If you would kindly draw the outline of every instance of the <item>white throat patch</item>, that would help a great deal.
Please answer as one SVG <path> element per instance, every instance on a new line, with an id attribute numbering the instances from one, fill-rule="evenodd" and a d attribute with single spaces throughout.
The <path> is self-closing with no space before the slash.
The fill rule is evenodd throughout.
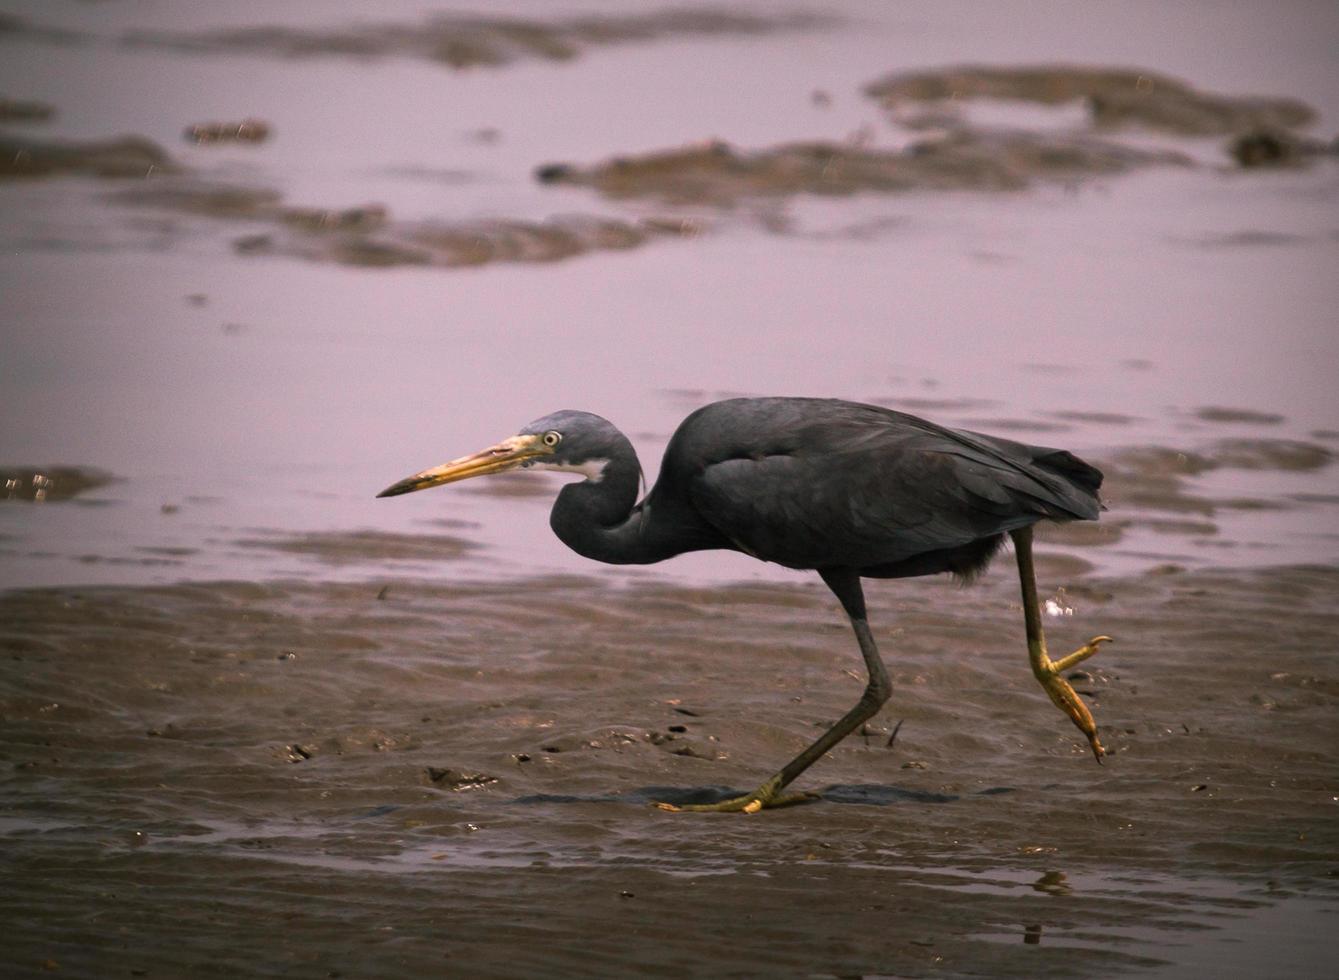
<path id="1" fill-rule="evenodd" d="M 573 473 L 581 474 L 590 482 L 600 482 L 609 463 L 608 459 L 597 458 L 588 460 L 578 464 L 549 462 L 538 460 L 529 463 L 527 468 L 538 470 Z"/>

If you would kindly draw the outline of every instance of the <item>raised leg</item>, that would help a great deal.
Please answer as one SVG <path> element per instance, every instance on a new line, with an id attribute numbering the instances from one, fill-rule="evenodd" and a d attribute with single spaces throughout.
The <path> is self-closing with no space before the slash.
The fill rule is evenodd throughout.
<path id="1" fill-rule="evenodd" d="M 1087 738 L 1096 759 L 1100 763 L 1105 752 L 1098 737 L 1097 728 L 1091 712 L 1061 673 L 1097 653 L 1101 643 L 1112 642 L 1112 638 L 1105 635 L 1096 636 L 1081 648 L 1057 660 L 1051 660 L 1047 652 L 1036 588 L 1032 548 L 1032 527 L 1011 531 L 1017 557 L 1030 662 L 1033 673 L 1056 706 L 1066 713 Z"/>
<path id="2" fill-rule="evenodd" d="M 784 788 L 843 739 L 872 717 L 891 695 L 891 683 L 869 628 L 859 575 L 853 569 L 819 571 L 824 580 L 841 602 L 849 617 L 863 656 L 869 677 L 867 685 L 857 704 L 817 740 L 751 793 L 712 804 L 676 805 L 658 802 L 660 808 L 673 811 L 706 811 L 755 813 L 764 808 L 773 808 L 816 798 L 816 793 L 781 794 Z"/>

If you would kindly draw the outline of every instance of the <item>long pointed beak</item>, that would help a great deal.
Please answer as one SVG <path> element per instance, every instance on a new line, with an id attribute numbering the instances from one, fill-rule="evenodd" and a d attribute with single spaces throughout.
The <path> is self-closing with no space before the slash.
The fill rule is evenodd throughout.
<path id="1" fill-rule="evenodd" d="M 521 435 L 512 437 L 481 451 L 417 473 L 390 486 L 378 494 L 379 498 L 399 495 L 467 479 L 506 471 L 522 465 L 532 459 L 552 454 L 552 449 L 544 445 L 541 435 Z"/>

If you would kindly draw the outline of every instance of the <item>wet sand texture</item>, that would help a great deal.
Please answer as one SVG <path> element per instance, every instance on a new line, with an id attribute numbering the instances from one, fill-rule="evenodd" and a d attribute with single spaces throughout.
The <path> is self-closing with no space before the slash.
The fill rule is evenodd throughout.
<path id="1" fill-rule="evenodd" d="M 1114 127 L 1133 124 L 1185 136 L 1232 135 L 1258 129 L 1294 129 L 1314 122 L 1315 110 L 1299 100 L 1274 97 L 1233 97 L 1198 91 L 1184 81 L 1144 70 L 1053 65 L 1049 66 L 1003 67 L 968 66 L 891 75 L 867 85 L 864 92 L 893 110 L 911 103 L 939 103 L 975 99 L 1012 100 L 1053 106 L 1083 100 L 1095 126 Z"/>
<path id="2" fill-rule="evenodd" d="M 612 588 L 580 577 L 492 585 L 385 583 L 54 589 L 0 595 L 0 712 L 6 872 L 0 879 L 8 967 L 18 975 L 151 975 L 586 976 L 718 974 L 1082 977 L 1137 972 L 1229 940 L 1256 920 L 1316 952 L 1316 910 L 1336 903 L 1333 745 L 1339 737 L 1335 569 L 1290 568 L 1066 581 L 1072 614 L 1047 623 L 1056 649 L 1102 628 L 1119 639 L 1075 677 L 1113 753 L 1100 768 L 1029 677 L 1012 574 L 1002 564 L 970 590 L 931 580 L 871 584 L 871 614 L 896 687 L 886 711 L 805 774 L 824 801 L 758 816 L 664 814 L 649 801 L 702 799 L 751 786 L 849 706 L 861 690 L 857 657 L 839 611 L 820 585 Z"/>
<path id="3" fill-rule="evenodd" d="M 591 47 L 687 37 L 756 35 L 781 30 L 812 29 L 829 23 L 827 18 L 800 14 L 770 18 L 723 9 L 678 9 L 628 16 L 583 16 L 543 21 L 504 17 L 437 15 L 417 25 L 370 24 L 325 31 L 280 27 L 258 27 L 184 34 L 139 31 L 125 36 L 126 43 L 198 52 L 262 54 L 279 57 L 413 58 L 439 63 L 455 69 L 502 66 L 522 59 L 569 61 Z"/>
<path id="4" fill-rule="evenodd" d="M 959 191 L 1018 191 L 1041 181 L 1070 181 L 1088 176 L 1113 174 L 1155 165 L 1190 166 L 1190 158 L 1173 151 L 1140 149 L 1088 136 L 1015 132 L 999 133 L 965 131 L 921 142 L 902 152 L 823 142 L 790 144 L 766 150 L 740 151 L 720 141 L 642 155 L 616 158 L 591 166 L 548 164 L 537 169 L 536 176 L 541 183 L 565 183 L 592 187 L 610 198 L 650 197 L 676 204 L 731 206 L 745 199 L 803 194 L 844 195 L 865 192 Z"/>

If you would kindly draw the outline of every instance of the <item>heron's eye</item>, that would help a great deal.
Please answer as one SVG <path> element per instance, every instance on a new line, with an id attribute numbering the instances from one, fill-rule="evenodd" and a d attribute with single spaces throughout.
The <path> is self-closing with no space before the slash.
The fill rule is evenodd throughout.
<path id="1" fill-rule="evenodd" d="M 554 431 L 548 431 L 543 436 L 543 441 L 546 446 L 553 447 L 557 445 L 562 439 L 561 433 Z"/>

